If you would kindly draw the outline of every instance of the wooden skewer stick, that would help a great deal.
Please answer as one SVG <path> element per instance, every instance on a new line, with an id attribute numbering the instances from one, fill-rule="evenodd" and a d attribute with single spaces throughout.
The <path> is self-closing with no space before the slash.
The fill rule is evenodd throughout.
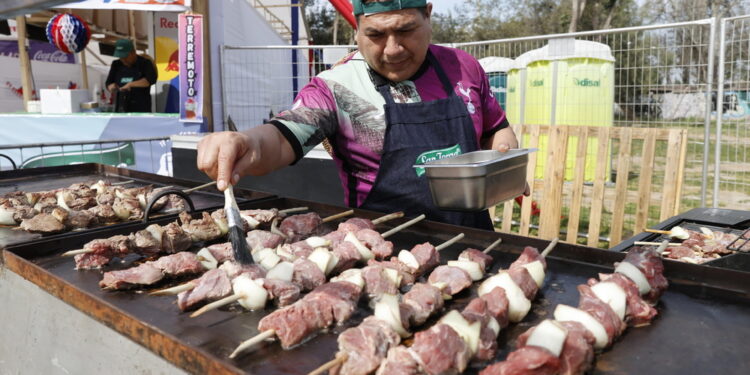
<path id="1" fill-rule="evenodd" d="M 173 287 L 162 289 L 148 293 L 152 296 L 171 295 L 176 295 L 182 292 L 194 289 L 198 285 L 191 281 L 192 282 L 187 282 Z"/>
<path id="2" fill-rule="evenodd" d="M 662 244 L 662 242 L 654 242 L 640 241 L 636 241 L 635 240 L 634 245 L 639 246 L 658 246 Z M 680 243 L 673 243 L 667 242 L 669 247 L 670 246 L 679 246 L 682 244 Z"/>
<path id="3" fill-rule="evenodd" d="M 500 238 L 488 246 L 482 251 L 484 254 L 488 254 L 490 252 L 502 242 L 502 238 Z"/>
<path id="4" fill-rule="evenodd" d="M 422 215 L 421 215 L 394 228 L 389 230 L 382 234 L 382 238 L 386 238 L 412 225 L 422 220 L 426 217 L 423 213 Z"/>
<path id="5" fill-rule="evenodd" d="M 83 254 L 90 253 L 94 251 L 93 249 L 78 249 L 76 250 L 72 250 L 64 253 L 60 255 L 66 257 L 69 256 L 74 256 L 79 254 Z"/>
<path id="6" fill-rule="evenodd" d="M 229 359 L 234 358 L 240 353 L 247 349 L 252 347 L 261 342 L 271 338 L 276 335 L 275 330 L 269 330 L 260 333 L 252 338 L 249 339 L 243 342 L 230 354 Z"/>
<path id="7" fill-rule="evenodd" d="M 348 354 L 341 354 L 332 360 L 322 365 L 311 372 L 307 375 L 320 375 L 331 369 L 337 365 L 345 363 L 348 358 Z"/>
<path id="8" fill-rule="evenodd" d="M 646 229 L 643 231 L 650 233 L 664 234 L 667 235 L 671 234 L 671 231 L 662 230 L 650 229 Z"/>
<path id="9" fill-rule="evenodd" d="M 464 233 L 461 233 L 441 244 L 435 247 L 437 251 L 440 251 L 450 246 L 456 242 L 464 238 L 465 237 Z"/>
<path id="10" fill-rule="evenodd" d="M 216 184 L 216 181 L 212 181 L 208 183 L 207 183 L 191 188 L 183 190 L 184 193 L 189 194 L 193 192 L 213 185 Z"/>
<path id="11" fill-rule="evenodd" d="M 213 310 L 232 303 L 239 300 L 244 297 L 242 294 L 235 294 L 213 302 L 206 305 L 191 314 L 190 317 L 194 318 L 203 314 L 206 312 Z"/>
<path id="12" fill-rule="evenodd" d="M 659 254 L 663 254 L 665 250 L 669 245 L 669 241 L 667 240 L 665 240 L 661 242 L 656 250 L 657 253 Z"/>
<path id="13" fill-rule="evenodd" d="M 555 248 L 559 241 L 559 239 L 558 238 L 554 238 L 541 254 L 541 256 L 546 258 L 547 255 Z"/>
<path id="14" fill-rule="evenodd" d="M 109 185 L 113 186 L 120 186 L 129 184 L 134 182 L 134 180 L 128 180 L 124 181 L 114 182 Z"/>
<path id="15" fill-rule="evenodd" d="M 275 218 L 274 218 L 271 225 L 270 232 L 278 235 L 282 237 L 284 240 L 288 240 L 288 236 L 282 232 L 278 229 L 278 224 L 279 218 L 277 217 Z"/>
<path id="16" fill-rule="evenodd" d="M 395 212 L 372 220 L 372 223 L 375 225 L 391 220 L 403 217 L 405 213 L 401 212 Z"/>
<path id="17" fill-rule="evenodd" d="M 295 208 L 290 208 L 277 211 L 281 214 L 285 214 L 299 212 L 307 211 L 310 208 L 306 207 L 297 207 Z"/>
<path id="18" fill-rule="evenodd" d="M 354 212 L 354 210 L 349 210 L 344 212 L 333 215 L 327 217 L 322 219 L 322 223 L 326 223 L 337 219 L 352 215 Z"/>

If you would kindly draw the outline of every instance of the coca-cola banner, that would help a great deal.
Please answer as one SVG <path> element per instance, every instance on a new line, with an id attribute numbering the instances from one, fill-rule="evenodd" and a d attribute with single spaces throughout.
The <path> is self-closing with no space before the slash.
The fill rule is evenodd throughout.
<path id="1" fill-rule="evenodd" d="M 180 14 L 178 20 L 179 48 L 180 120 L 187 122 L 203 122 L 202 106 L 203 102 L 203 61 L 202 50 L 203 46 L 202 19 L 202 15 L 192 14 Z"/>
<path id="2" fill-rule="evenodd" d="M 49 43 L 31 40 L 29 40 L 29 57 L 31 60 L 38 61 L 58 63 L 75 63 L 75 58 L 73 54 L 68 54 L 61 51 Z M 0 40 L 0 56 L 4 56 L 14 58 L 18 58 L 18 42 L 15 40 Z"/>

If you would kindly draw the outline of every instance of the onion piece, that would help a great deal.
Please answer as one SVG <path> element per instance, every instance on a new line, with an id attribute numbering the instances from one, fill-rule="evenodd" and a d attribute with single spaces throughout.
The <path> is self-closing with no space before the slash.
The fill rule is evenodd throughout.
<path id="1" fill-rule="evenodd" d="M 208 249 L 204 247 L 196 254 L 199 262 L 208 270 L 217 268 L 218 264 L 217 260 Z"/>
<path id="2" fill-rule="evenodd" d="M 280 262 L 281 262 L 281 258 L 272 251 L 265 256 L 264 256 L 259 265 L 265 269 L 265 270 L 269 270 L 273 268 Z"/>
<path id="3" fill-rule="evenodd" d="M 251 253 L 254 261 L 256 264 L 260 264 L 264 258 L 270 255 L 271 254 L 275 254 L 274 250 L 269 248 L 262 248 Z"/>
<path id="4" fill-rule="evenodd" d="M 164 230 L 162 227 L 156 224 L 152 224 L 145 228 L 155 239 L 156 239 L 159 244 L 162 244 L 162 241 Z"/>
<path id="5" fill-rule="evenodd" d="M 374 258 L 374 255 L 370 249 L 360 242 L 352 232 L 348 232 L 343 240 L 352 243 L 359 252 L 362 257 L 362 261 L 366 262 Z"/>
<path id="6" fill-rule="evenodd" d="M 70 194 L 64 191 L 59 191 L 56 193 L 57 205 L 60 207 L 68 211 L 70 211 L 71 210 L 69 206 L 67 205 L 66 198 Z"/>
<path id="7" fill-rule="evenodd" d="M 146 194 L 142 193 L 137 195 L 137 199 L 141 208 L 145 210 L 148 204 L 148 202 L 146 198 Z"/>
<path id="8" fill-rule="evenodd" d="M 473 281 L 476 281 L 481 279 L 485 276 L 481 266 L 477 263 L 473 261 L 468 261 L 462 260 L 454 261 L 452 260 L 447 262 L 447 265 L 450 266 L 459 268 L 467 272 L 470 276 Z"/>
<path id="9" fill-rule="evenodd" d="M 481 329 L 481 322 L 477 321 L 470 323 L 456 310 L 452 310 L 441 319 L 440 318 L 439 324 L 444 324 L 452 328 L 456 333 L 460 335 L 472 352 L 472 355 L 478 351 Z"/>
<path id="10" fill-rule="evenodd" d="M 398 255 L 398 260 L 410 268 L 414 270 L 415 270 L 419 269 L 420 265 L 418 261 L 410 251 L 406 250 L 401 250 Z"/>
<path id="11" fill-rule="evenodd" d="M 220 230 L 221 234 L 223 235 L 227 234 L 229 230 L 229 226 L 227 220 L 225 219 L 215 218 L 212 214 L 211 217 L 214 222 Z"/>
<path id="12" fill-rule="evenodd" d="M 263 279 L 253 280 L 248 275 L 240 275 L 233 280 L 232 283 L 233 290 L 236 295 L 240 295 L 242 297 L 237 301 L 240 305 L 249 310 L 253 310 L 262 309 L 265 305 L 268 298 L 268 293 L 262 285 Z"/>
<path id="13" fill-rule="evenodd" d="M 554 356 L 559 357 L 565 342 L 568 333 L 566 328 L 558 322 L 550 319 L 546 319 L 536 326 L 526 341 L 526 345 L 541 347 L 551 352 Z"/>
<path id="14" fill-rule="evenodd" d="M 282 247 L 280 247 L 276 249 L 276 254 L 281 257 L 284 261 L 292 262 L 298 258 L 298 257 L 289 251 Z"/>
<path id="15" fill-rule="evenodd" d="M 316 264 L 319 269 L 325 274 L 329 268 L 329 264 L 332 258 L 331 253 L 327 249 L 320 247 L 322 248 L 317 248 L 306 258 Z"/>
<path id="16" fill-rule="evenodd" d="M 351 283 L 359 287 L 360 290 L 364 288 L 365 284 L 364 278 L 362 277 L 362 273 L 361 269 L 348 269 L 343 272 L 337 276 L 331 279 L 332 282 L 342 281 Z"/>
<path id="17" fill-rule="evenodd" d="M 641 295 L 645 295 L 651 291 L 651 287 L 646 276 L 642 273 L 640 269 L 628 262 L 623 261 L 619 263 L 615 269 L 615 272 L 622 274 L 627 277 L 637 285 Z"/>
<path id="18" fill-rule="evenodd" d="M 26 192 L 25 195 L 29 203 L 29 205 L 34 206 L 40 198 L 42 196 L 38 193 L 34 192 Z"/>
<path id="19" fill-rule="evenodd" d="M 5 225 L 16 225 L 17 223 L 14 218 L 14 216 L 15 212 L 11 209 L 6 208 L 4 207 L 0 207 L 0 224 Z"/>
<path id="20" fill-rule="evenodd" d="M 292 263 L 286 261 L 282 261 L 274 266 L 274 267 L 267 272 L 266 277 L 268 279 L 282 280 L 284 281 L 291 282 L 293 278 L 294 267 Z"/>
<path id="21" fill-rule="evenodd" d="M 396 287 L 397 288 L 401 285 L 402 277 L 398 272 L 397 270 L 389 268 L 384 268 L 384 273 L 385 271 L 386 276 Z"/>
<path id="22" fill-rule="evenodd" d="M 704 227 L 700 227 L 700 230 L 707 239 L 713 239 L 714 237 L 714 233 L 711 229 Z"/>
<path id="23" fill-rule="evenodd" d="M 383 294 L 375 304 L 374 311 L 374 315 L 379 319 L 387 323 L 396 332 L 402 337 L 408 337 L 410 334 L 404 327 L 401 320 L 398 296 L 390 294 Z"/>
<path id="24" fill-rule="evenodd" d="M 689 232 L 683 228 L 679 226 L 674 226 L 670 231 L 670 237 L 682 240 L 687 240 L 690 236 Z"/>
<path id="25" fill-rule="evenodd" d="M 246 221 L 250 230 L 252 230 L 256 228 L 256 227 L 260 225 L 260 222 L 253 217 L 252 216 L 244 215 L 241 214 L 240 217 Z"/>
<path id="26" fill-rule="evenodd" d="M 544 282 L 545 276 L 545 272 L 544 265 L 538 260 L 523 265 L 527 270 L 534 280 L 539 288 L 541 288 Z"/>
<path id="27" fill-rule="evenodd" d="M 91 190 L 95 190 L 97 191 L 97 195 L 103 194 L 107 190 L 107 186 L 103 180 L 100 180 L 95 183 L 89 186 Z"/>
<path id="28" fill-rule="evenodd" d="M 326 248 L 331 246 L 331 241 L 322 237 L 312 236 L 314 237 L 308 237 L 305 241 L 310 247 L 315 248 L 322 247 Z"/>
<path id="29" fill-rule="evenodd" d="M 499 287 L 503 288 L 509 301 L 509 312 L 508 316 L 510 321 L 515 323 L 521 321 L 529 311 L 531 307 L 531 302 L 525 296 L 523 292 L 513 280 L 507 272 L 503 271 L 485 280 L 479 287 L 478 290 L 479 297 L 492 291 L 495 287 Z"/>
<path id="30" fill-rule="evenodd" d="M 487 326 L 493 331 L 494 331 L 496 336 L 499 335 L 501 328 L 499 324 L 495 318 L 491 316 L 490 315 Z"/>
<path id="31" fill-rule="evenodd" d="M 609 339 L 605 329 L 601 323 L 599 322 L 587 312 L 564 304 L 559 304 L 554 311 L 554 316 L 556 320 L 561 322 L 568 321 L 574 321 L 583 325 L 595 338 L 594 348 L 601 349 L 607 346 Z"/>
<path id="32" fill-rule="evenodd" d="M 600 282 L 590 287 L 596 296 L 598 298 L 609 305 L 618 316 L 620 320 L 624 320 L 626 307 L 627 294 L 620 286 L 613 282 Z"/>

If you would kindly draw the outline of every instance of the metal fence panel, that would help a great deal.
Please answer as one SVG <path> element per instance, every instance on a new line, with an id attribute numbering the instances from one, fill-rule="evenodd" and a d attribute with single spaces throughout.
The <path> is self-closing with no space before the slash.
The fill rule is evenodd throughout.
<path id="1" fill-rule="evenodd" d="M 725 19 L 721 23 L 720 40 L 719 70 L 717 88 L 717 109 L 716 122 L 717 126 L 715 158 L 713 206 L 746 209 L 750 208 L 750 15 Z"/>

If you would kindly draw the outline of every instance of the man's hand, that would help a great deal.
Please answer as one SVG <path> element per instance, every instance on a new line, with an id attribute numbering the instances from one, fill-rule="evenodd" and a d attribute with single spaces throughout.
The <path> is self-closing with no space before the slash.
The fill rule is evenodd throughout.
<path id="1" fill-rule="evenodd" d="M 107 86 L 107 88 L 110 93 L 114 93 L 118 88 L 118 87 L 116 83 L 111 83 L 111 84 Z"/>
<path id="2" fill-rule="evenodd" d="M 119 88 L 122 91 L 129 91 L 131 89 L 131 85 L 132 84 L 128 83 Z"/>
<path id="3" fill-rule="evenodd" d="M 238 183 L 243 171 L 251 168 L 259 155 L 260 146 L 257 140 L 241 132 L 220 132 L 207 135 L 197 145 L 197 167 L 211 178 L 217 181 L 217 188 L 222 191 L 230 184 L 234 185 Z"/>

